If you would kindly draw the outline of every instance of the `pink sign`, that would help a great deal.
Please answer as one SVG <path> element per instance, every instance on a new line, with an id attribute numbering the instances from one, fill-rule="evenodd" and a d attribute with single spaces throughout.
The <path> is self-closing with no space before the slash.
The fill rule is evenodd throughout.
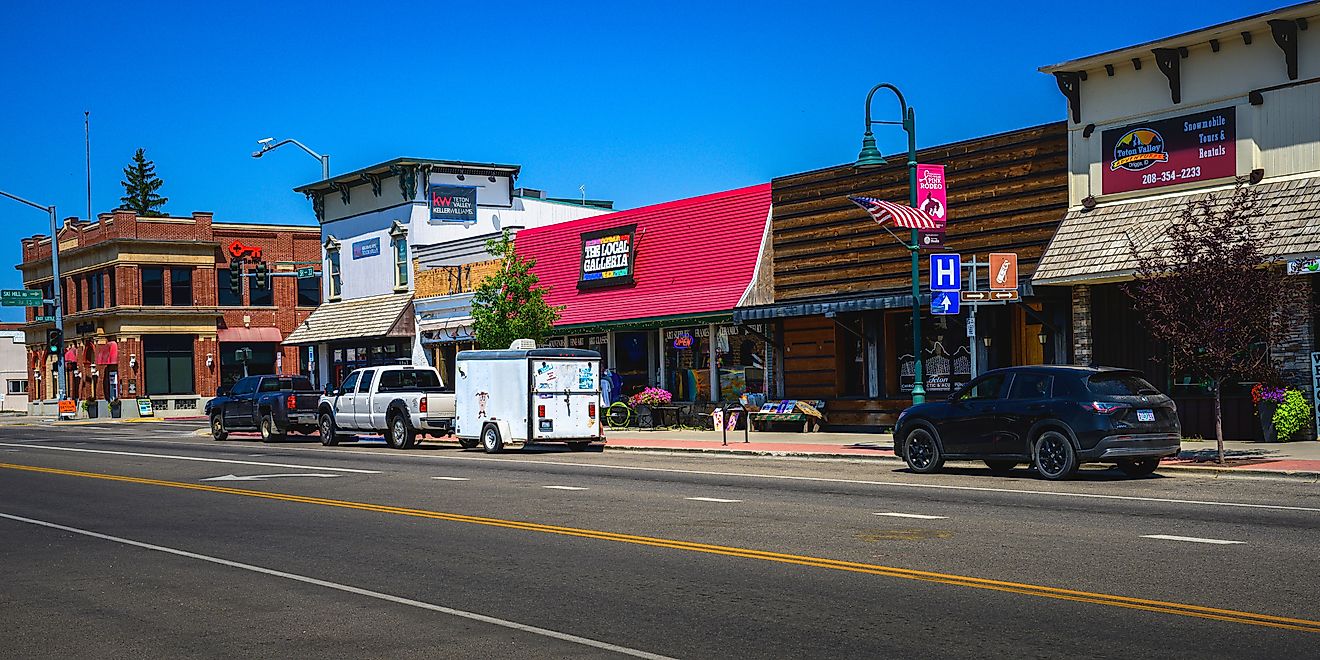
<path id="1" fill-rule="evenodd" d="M 936 223 L 936 231 L 945 232 L 947 217 L 947 204 L 944 166 L 938 165 L 918 164 L 916 169 L 917 185 L 917 208 L 931 217 Z"/>

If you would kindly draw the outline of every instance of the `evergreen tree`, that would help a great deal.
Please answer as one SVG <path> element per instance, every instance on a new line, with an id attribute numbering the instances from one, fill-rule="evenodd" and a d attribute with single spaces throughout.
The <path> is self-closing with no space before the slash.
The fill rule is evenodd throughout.
<path id="1" fill-rule="evenodd" d="M 131 210 L 144 217 L 160 217 L 166 215 L 160 209 L 169 199 L 156 194 L 164 182 L 156 175 L 154 162 L 146 159 L 144 149 L 138 148 L 130 165 L 123 170 L 125 178 L 121 183 L 125 190 L 125 196 L 121 197 L 122 207 Z"/>
<path id="2" fill-rule="evenodd" d="M 526 338 L 536 340 L 539 344 L 552 329 L 564 308 L 552 306 L 545 302 L 546 289 L 537 285 L 539 279 L 531 270 L 535 263 L 535 259 L 525 259 L 516 254 L 512 238 L 506 230 L 499 239 L 487 240 L 487 251 L 501 260 L 501 268 L 495 273 L 485 278 L 475 289 L 472 314 L 477 345 L 484 349 L 506 349 L 515 339 Z"/>

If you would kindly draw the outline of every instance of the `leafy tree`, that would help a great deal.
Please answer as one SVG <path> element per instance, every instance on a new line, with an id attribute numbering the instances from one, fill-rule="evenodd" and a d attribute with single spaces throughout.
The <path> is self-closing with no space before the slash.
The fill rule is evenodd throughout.
<path id="1" fill-rule="evenodd" d="M 502 262 L 499 270 L 481 281 L 474 291 L 473 310 L 474 332 L 478 346 L 487 349 L 505 349 L 516 339 L 529 338 L 540 343 L 553 327 L 564 307 L 548 305 L 545 301 L 546 289 L 538 285 L 539 279 L 531 270 L 536 260 L 521 258 L 515 251 L 512 236 L 505 230 L 500 238 L 487 240 L 487 251 Z"/>
<path id="2" fill-rule="evenodd" d="M 146 159 L 144 149 L 138 148 L 130 165 L 123 170 L 125 178 L 121 183 L 125 190 L 125 194 L 121 199 L 124 208 L 131 210 L 144 217 L 160 217 L 165 215 L 160 209 L 169 200 L 156 193 L 164 183 L 155 173 L 154 162 Z"/>
<path id="3" fill-rule="evenodd" d="M 1130 251 L 1137 264 L 1135 279 L 1124 287 L 1152 336 L 1166 346 L 1174 372 L 1206 380 L 1214 398 L 1218 463 L 1224 462 L 1221 398 L 1222 385 L 1231 379 L 1274 381 L 1278 375 L 1269 350 L 1284 338 L 1291 312 L 1310 302 L 1289 280 L 1283 265 L 1266 253 L 1264 239 L 1268 228 L 1260 226 L 1259 210 L 1253 191 L 1240 181 L 1229 195 L 1208 195 L 1188 201 L 1167 231 L 1143 244 L 1130 239 Z"/>

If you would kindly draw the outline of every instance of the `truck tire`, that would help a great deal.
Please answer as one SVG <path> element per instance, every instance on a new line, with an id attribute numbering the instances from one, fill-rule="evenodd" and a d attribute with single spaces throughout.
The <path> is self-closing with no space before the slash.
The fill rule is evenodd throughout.
<path id="1" fill-rule="evenodd" d="M 499 430 L 495 424 L 488 424 L 483 428 L 481 441 L 484 447 L 486 453 L 493 454 L 500 453 L 503 449 L 504 443 Z"/>
<path id="2" fill-rule="evenodd" d="M 336 446 L 342 437 L 337 432 L 337 428 L 334 421 L 333 415 L 329 413 L 322 413 L 319 418 L 319 433 L 321 443 L 326 446 Z"/>
<path id="3" fill-rule="evenodd" d="M 278 430 L 271 414 L 268 412 L 262 415 L 260 423 L 260 434 L 262 442 L 268 443 L 281 441 L 285 439 L 286 435 Z"/>
<path id="4" fill-rule="evenodd" d="M 218 412 L 211 415 L 210 422 L 211 435 L 215 441 L 223 441 L 227 439 L 228 433 L 225 429 L 223 421 L 223 414 Z"/>
<path id="5" fill-rule="evenodd" d="M 416 439 L 416 432 L 411 428 L 407 418 L 403 415 L 396 412 L 388 417 L 388 426 L 386 437 L 388 444 L 395 449 L 408 449 L 413 447 Z"/>

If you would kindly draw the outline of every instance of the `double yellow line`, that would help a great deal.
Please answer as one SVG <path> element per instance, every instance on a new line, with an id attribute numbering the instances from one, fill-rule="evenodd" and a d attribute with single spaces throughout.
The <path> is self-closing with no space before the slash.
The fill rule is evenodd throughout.
<path id="1" fill-rule="evenodd" d="M 13 464 L 0 463 L 0 468 L 40 473 L 243 496 L 397 515 L 577 537 L 837 570 L 981 589 L 1063 600 L 1313 633 L 1320 633 L 1320 621 L 1284 617 L 1181 603 L 1137 598 L 966 576 L 726 546 L 476 516 L 367 503 L 208 485 Z"/>

